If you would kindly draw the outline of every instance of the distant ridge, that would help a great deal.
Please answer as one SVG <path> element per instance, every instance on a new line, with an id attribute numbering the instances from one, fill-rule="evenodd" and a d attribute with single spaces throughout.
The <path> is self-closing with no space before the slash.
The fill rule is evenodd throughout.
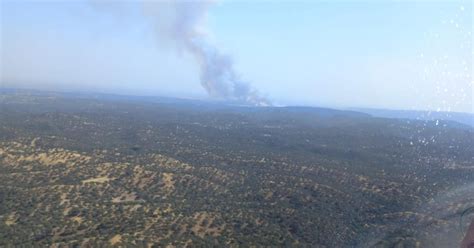
<path id="1" fill-rule="evenodd" d="M 48 96 L 53 95 L 65 97 L 80 98 L 87 98 L 101 100 L 118 101 L 141 102 L 156 103 L 176 107 L 192 108 L 197 111 L 209 111 L 224 110 L 233 112 L 260 113 L 270 113 L 275 114 L 280 117 L 296 117 L 294 115 L 305 114 L 311 116 L 320 118 L 347 117 L 366 118 L 371 116 L 375 117 L 397 119 L 404 119 L 428 121 L 442 120 L 456 122 L 470 127 L 474 127 L 474 114 L 469 113 L 425 111 L 419 110 L 398 110 L 363 108 L 350 108 L 344 109 L 308 106 L 256 106 L 244 105 L 231 101 L 169 97 L 163 96 L 143 96 L 93 92 L 65 92 L 45 90 L 24 89 L 4 88 L 0 87 L 0 94 L 22 94 L 40 96 Z"/>
<path id="2" fill-rule="evenodd" d="M 366 113 L 375 116 L 373 117 L 392 118 L 401 119 L 424 120 L 432 121 L 437 120 L 453 121 L 474 127 L 474 114 L 469 113 L 453 112 L 440 112 L 432 111 L 410 110 L 393 110 L 381 109 L 359 108 L 349 108 L 352 110 Z"/>
<path id="3" fill-rule="evenodd" d="M 333 108 L 306 106 L 261 106 L 245 105 L 239 102 L 223 100 L 207 99 L 197 99 L 162 96 L 146 96 L 128 95 L 108 93 L 92 92 L 68 92 L 45 90 L 26 89 L 0 88 L 0 94 L 14 94 L 40 96 L 56 96 L 81 99 L 85 98 L 90 99 L 114 101 L 136 102 L 161 104 L 167 106 L 190 108 L 196 111 L 211 111 L 224 110 L 233 112 L 250 113 L 268 113 L 275 114 L 279 117 L 291 117 L 287 115 L 298 115 L 303 114 L 310 116 L 321 118 L 342 117 L 356 117 L 363 118 L 370 117 L 370 114 L 365 113 L 353 110 L 344 110 Z"/>

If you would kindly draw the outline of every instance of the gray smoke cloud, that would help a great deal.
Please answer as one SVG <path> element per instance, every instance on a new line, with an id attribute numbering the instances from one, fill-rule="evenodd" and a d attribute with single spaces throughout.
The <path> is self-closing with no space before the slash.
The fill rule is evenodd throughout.
<path id="1" fill-rule="evenodd" d="M 171 39 L 179 52 L 187 52 L 192 55 L 199 65 L 200 69 L 200 80 L 203 87 L 211 97 L 224 99 L 252 105 L 263 106 L 269 106 L 270 102 L 246 82 L 241 81 L 239 77 L 234 70 L 231 57 L 220 52 L 219 49 L 208 42 L 206 33 L 203 30 L 202 24 L 208 12 L 209 7 L 214 3 L 209 1 L 177 1 L 156 2 L 144 2 L 144 12 L 147 17 L 151 19 L 153 25 L 157 30 L 159 36 L 168 36 L 167 38 Z"/>

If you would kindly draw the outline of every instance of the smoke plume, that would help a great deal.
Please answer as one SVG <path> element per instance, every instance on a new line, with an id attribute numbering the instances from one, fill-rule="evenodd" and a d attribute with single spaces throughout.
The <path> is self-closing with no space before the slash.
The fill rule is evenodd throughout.
<path id="1" fill-rule="evenodd" d="M 177 49 L 181 52 L 186 52 L 192 55 L 200 67 L 200 80 L 203 87 L 211 97 L 240 102 L 241 103 L 262 106 L 270 105 L 269 101 L 261 95 L 247 83 L 240 80 L 233 67 L 232 60 L 229 56 L 221 53 L 218 48 L 209 43 L 203 30 L 202 23 L 206 17 L 208 9 L 213 3 L 208 1 L 179 1 L 156 2 L 146 2 L 144 5 L 144 10 L 147 17 L 151 18 L 153 24 L 156 28 L 159 35 L 165 35 L 172 40 Z"/>

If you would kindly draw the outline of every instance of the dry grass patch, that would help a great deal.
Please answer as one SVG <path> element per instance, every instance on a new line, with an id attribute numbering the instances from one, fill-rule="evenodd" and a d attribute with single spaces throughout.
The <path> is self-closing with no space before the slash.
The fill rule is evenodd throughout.
<path id="1" fill-rule="evenodd" d="M 106 183 L 112 180 L 114 180 L 114 178 L 104 177 L 100 177 L 96 178 L 93 178 L 85 180 L 82 180 L 83 185 L 84 184 L 91 183 Z"/>
<path id="2" fill-rule="evenodd" d="M 122 242 L 122 236 L 118 234 L 114 236 L 109 240 L 109 242 L 112 246 L 115 245 L 116 245 Z"/>
<path id="3" fill-rule="evenodd" d="M 72 217 L 71 220 L 80 224 L 83 223 L 83 218 L 78 216 L 74 217 Z"/>
<path id="4" fill-rule="evenodd" d="M 195 224 L 191 229 L 195 235 L 200 236 L 198 237 L 203 238 L 207 235 L 214 237 L 216 237 L 220 236 L 225 227 L 225 225 L 221 225 L 219 226 L 214 223 L 216 218 L 214 216 L 210 216 L 207 212 L 197 212 L 193 217 Z"/>
<path id="5" fill-rule="evenodd" d="M 119 196 L 112 199 L 112 202 L 115 203 L 119 203 L 130 202 L 137 201 L 138 199 L 138 197 L 136 193 L 135 192 L 131 192 L 129 193 L 123 193 Z"/>
<path id="6" fill-rule="evenodd" d="M 162 175 L 162 179 L 164 183 L 164 189 L 169 192 L 173 191 L 175 189 L 174 180 L 174 174 L 172 173 L 163 173 Z"/>
<path id="7" fill-rule="evenodd" d="M 17 221 L 18 218 L 16 217 L 16 213 L 14 212 L 12 213 L 7 217 L 5 221 L 5 225 L 10 226 L 15 225 Z"/>

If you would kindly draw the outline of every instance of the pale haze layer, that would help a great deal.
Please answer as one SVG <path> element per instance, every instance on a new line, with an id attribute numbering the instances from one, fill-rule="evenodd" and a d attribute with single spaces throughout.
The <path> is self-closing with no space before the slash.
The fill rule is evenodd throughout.
<path id="1" fill-rule="evenodd" d="M 362 107 L 470 112 L 474 112 L 472 73 L 473 42 L 472 27 L 472 1 L 426 2 L 316 2 L 267 1 L 255 3 L 244 1 L 210 3 L 206 2 L 178 2 L 183 12 L 173 12 L 169 2 L 159 1 L 131 2 L 70 1 L 1 1 L 0 87 L 25 88 L 67 91 L 85 91 L 127 94 L 240 100 L 251 103 L 270 100 L 277 105 L 306 105 L 336 107 Z"/>

